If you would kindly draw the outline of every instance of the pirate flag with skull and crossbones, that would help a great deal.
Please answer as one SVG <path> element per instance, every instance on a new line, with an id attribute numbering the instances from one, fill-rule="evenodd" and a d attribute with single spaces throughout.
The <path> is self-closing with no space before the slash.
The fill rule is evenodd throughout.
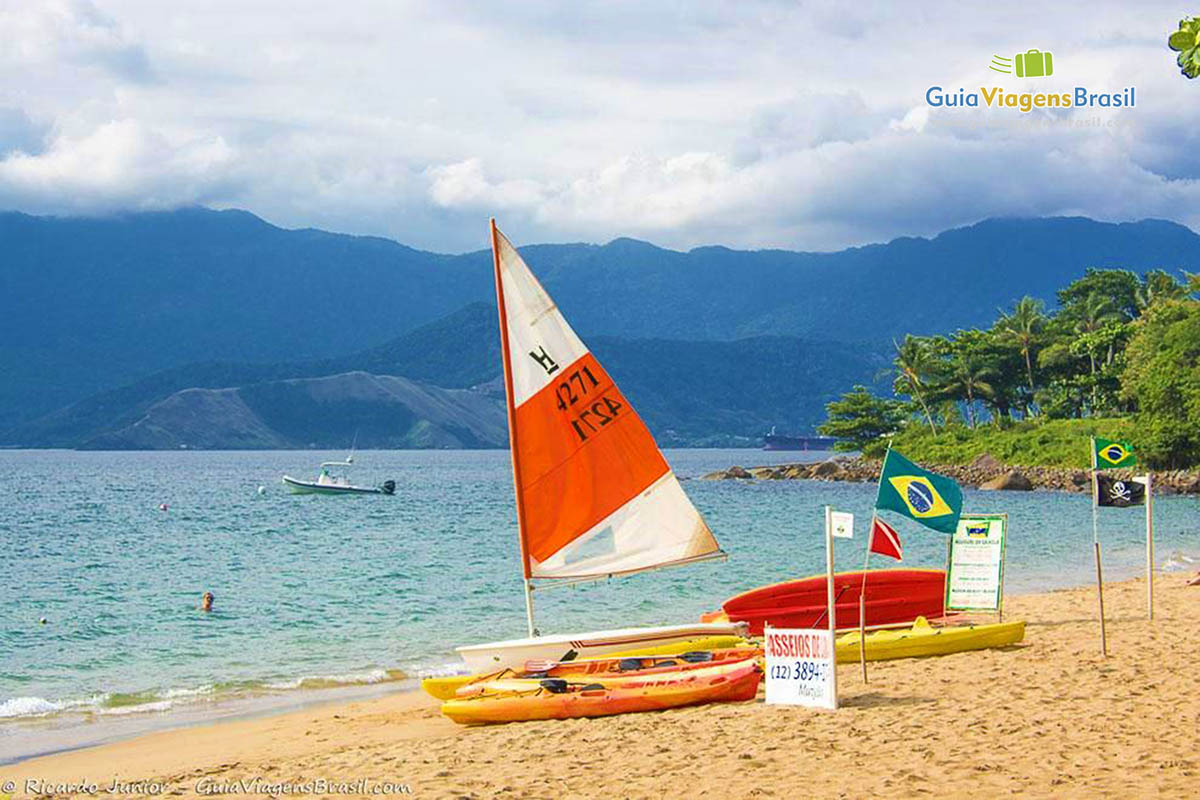
<path id="1" fill-rule="evenodd" d="M 1146 484 L 1146 478 L 1120 479 L 1096 473 L 1096 504 L 1103 507 L 1121 507 L 1140 506 L 1145 504 Z"/>

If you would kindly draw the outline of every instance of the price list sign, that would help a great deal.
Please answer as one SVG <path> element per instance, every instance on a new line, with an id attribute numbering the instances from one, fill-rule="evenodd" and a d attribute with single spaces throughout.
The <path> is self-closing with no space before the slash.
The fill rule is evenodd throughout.
<path id="1" fill-rule="evenodd" d="M 766 703 L 771 704 L 786 704 L 831 709 L 837 709 L 835 678 L 835 653 L 833 635 L 828 629 L 778 629 L 769 627 L 765 630 L 764 645 L 766 661 Z"/>

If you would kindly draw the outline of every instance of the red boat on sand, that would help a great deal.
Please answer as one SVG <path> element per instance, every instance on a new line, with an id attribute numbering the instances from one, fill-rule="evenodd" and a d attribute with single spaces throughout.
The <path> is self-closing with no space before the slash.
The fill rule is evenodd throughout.
<path id="1" fill-rule="evenodd" d="M 762 635 L 765 623 L 782 628 L 814 628 L 826 626 L 827 587 L 825 574 L 756 588 L 732 597 L 724 603 L 721 610 L 703 615 L 702 621 L 748 622 L 752 635 Z M 945 571 L 937 569 L 888 569 L 867 571 L 865 587 L 866 628 L 911 624 L 919 615 L 932 619 L 945 616 Z M 837 629 L 857 629 L 859 625 L 859 597 L 863 584 L 863 571 L 835 573 L 834 593 Z"/>

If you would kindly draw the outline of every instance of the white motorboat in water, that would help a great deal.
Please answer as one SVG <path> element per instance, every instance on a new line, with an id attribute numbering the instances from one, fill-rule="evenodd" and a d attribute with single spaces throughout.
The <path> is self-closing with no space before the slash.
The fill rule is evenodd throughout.
<path id="1" fill-rule="evenodd" d="M 355 494 L 395 494 L 395 481 L 388 480 L 378 487 L 352 485 L 344 470 L 353 465 L 353 456 L 348 456 L 345 461 L 322 462 L 320 473 L 315 481 L 309 481 L 293 478 L 285 474 L 282 478 L 282 483 L 294 494 L 323 494 L 332 495 Z"/>

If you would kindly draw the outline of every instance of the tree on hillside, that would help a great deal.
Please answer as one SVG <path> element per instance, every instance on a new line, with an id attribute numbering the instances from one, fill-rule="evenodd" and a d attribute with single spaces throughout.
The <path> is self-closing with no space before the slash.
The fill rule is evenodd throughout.
<path id="1" fill-rule="evenodd" d="M 1108 311 L 1123 315 L 1127 319 L 1134 319 L 1138 314 L 1137 297 L 1141 283 L 1134 272 L 1121 269 L 1104 269 L 1088 268 L 1082 278 L 1078 279 L 1056 293 L 1062 315 L 1075 320 L 1085 304 L 1095 295 L 1108 301 Z"/>
<path id="2" fill-rule="evenodd" d="M 1034 352 L 1039 343 L 1046 320 L 1043 301 L 1026 295 L 1016 303 L 1011 314 L 1002 311 L 998 326 L 1002 337 L 1013 343 L 1018 349 L 1025 363 L 1026 375 L 1029 396 L 1032 400 L 1035 390 L 1033 367 Z"/>
<path id="3" fill-rule="evenodd" d="M 896 376 L 893 387 L 894 393 L 912 396 L 919 405 L 932 432 L 936 435 L 937 429 L 925 395 L 927 391 L 926 383 L 935 370 L 935 361 L 927 340 L 907 334 L 902 343 L 892 342 L 897 353 L 894 361 Z"/>
<path id="4" fill-rule="evenodd" d="M 837 437 L 840 441 L 835 445 L 835 449 L 841 451 L 857 450 L 866 452 L 877 449 L 883 437 L 893 434 L 901 427 L 907 415 L 904 404 L 894 399 L 878 397 L 872 394 L 863 385 L 856 385 L 851 392 L 843 394 L 840 399 L 827 404 L 827 421 L 817 428 L 821 435 Z"/>
<path id="5" fill-rule="evenodd" d="M 940 398 L 949 399 L 962 403 L 968 427 L 974 429 L 978 423 L 977 402 L 995 397 L 996 389 L 988 380 L 997 374 L 996 366 L 984 354 L 984 332 L 976 330 L 960 330 L 951 337 L 935 337 L 933 346 L 943 357 L 944 365 L 938 376 L 937 393 Z"/>
<path id="6" fill-rule="evenodd" d="M 1165 271 L 1160 269 L 1154 269 L 1147 272 L 1136 292 L 1135 297 L 1139 317 L 1155 303 L 1165 300 L 1174 300 L 1184 298 L 1187 293 L 1187 287 Z"/>
<path id="7" fill-rule="evenodd" d="M 1200 462 L 1200 302 L 1189 297 L 1156 303 L 1139 322 L 1126 350 L 1127 364 L 1121 379 L 1121 394 L 1137 404 L 1138 444 L 1145 452 L 1150 463 L 1168 468 L 1186 467 Z M 1193 287 L 1200 290 L 1200 281 L 1189 275 Z"/>
<path id="8" fill-rule="evenodd" d="M 1106 343 L 1111 343 L 1111 338 L 1099 335 L 1104 328 L 1122 322 L 1121 313 L 1113 309 L 1114 300 L 1098 291 L 1093 291 L 1074 306 L 1074 330 L 1078 337 L 1073 344 L 1073 349 L 1085 354 L 1089 361 L 1090 373 L 1093 383 L 1091 395 L 1093 414 L 1098 404 L 1098 390 L 1096 380 L 1099 352 Z"/>

